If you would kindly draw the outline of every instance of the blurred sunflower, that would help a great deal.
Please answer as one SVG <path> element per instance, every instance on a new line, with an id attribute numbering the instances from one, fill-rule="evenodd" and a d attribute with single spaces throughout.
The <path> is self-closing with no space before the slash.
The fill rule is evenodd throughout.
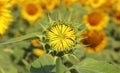
<path id="1" fill-rule="evenodd" d="M 10 10 L 7 9 L 9 8 L 7 4 L 2 1 L 0 1 L 0 35 L 3 35 L 8 28 L 10 24 L 13 20 L 13 18 Z"/>
<path id="2" fill-rule="evenodd" d="M 35 47 L 38 47 L 36 46 L 40 45 L 40 41 L 38 40 L 31 40 L 31 44 Z"/>
<path id="3" fill-rule="evenodd" d="M 0 0 L 0 2 L 3 2 L 1 3 L 7 6 L 5 7 L 11 7 L 13 4 L 14 6 L 15 0 Z"/>
<path id="4" fill-rule="evenodd" d="M 53 50 L 58 51 L 58 52 L 61 51 L 70 50 L 70 47 L 75 44 L 76 39 L 76 35 L 75 30 L 71 27 L 67 25 L 63 24 L 57 24 L 53 26 L 49 29 L 48 34 L 48 36 L 50 40 L 50 45 L 52 46 Z"/>
<path id="5" fill-rule="evenodd" d="M 69 7 L 71 5 L 75 3 L 81 1 L 79 0 L 62 0 L 62 3 L 67 6 Z"/>
<path id="6" fill-rule="evenodd" d="M 116 2 L 116 0 L 106 0 L 106 1 L 103 5 L 102 4 L 99 8 L 110 14 L 114 14 L 115 8 L 114 10 L 114 5 Z"/>
<path id="7" fill-rule="evenodd" d="M 89 30 L 85 31 L 82 33 L 83 38 L 84 37 L 87 37 L 83 39 L 79 42 L 85 45 L 88 45 L 84 47 L 86 48 L 85 49 L 90 53 L 95 52 L 99 52 L 97 53 L 101 52 L 102 49 L 105 48 L 105 47 L 107 43 L 107 36 L 105 35 L 106 34 L 101 31 L 100 31 L 92 30 L 94 31 Z"/>
<path id="8" fill-rule="evenodd" d="M 60 2 L 60 0 L 51 0 L 53 1 L 49 0 L 40 0 L 40 4 L 44 10 L 45 9 L 48 10 L 48 11 L 58 7 Z"/>
<path id="9" fill-rule="evenodd" d="M 34 47 L 33 52 L 36 56 L 42 56 L 45 52 L 45 50 L 37 48 L 35 48 Z"/>
<path id="10" fill-rule="evenodd" d="M 113 20 L 115 23 L 120 25 L 120 11 L 117 11 L 114 15 Z"/>
<path id="11" fill-rule="evenodd" d="M 117 0 L 116 4 L 115 2 L 115 9 L 118 11 L 120 11 L 120 0 Z"/>
<path id="12" fill-rule="evenodd" d="M 100 10 L 95 10 L 91 12 L 90 12 L 87 14 L 83 16 L 83 20 L 85 23 L 87 28 L 91 30 L 101 30 L 105 28 L 106 28 L 107 24 L 109 20 L 109 16 L 107 14 Z"/>
<path id="13" fill-rule="evenodd" d="M 43 17 L 44 16 L 43 9 L 42 9 L 37 1 L 32 1 L 28 0 L 30 1 L 25 2 L 22 6 L 21 14 L 24 19 L 28 21 L 32 24 L 38 19 Z"/>
<path id="14" fill-rule="evenodd" d="M 105 0 L 89 0 L 90 4 L 93 8 L 98 8 L 99 7 L 107 1 Z"/>

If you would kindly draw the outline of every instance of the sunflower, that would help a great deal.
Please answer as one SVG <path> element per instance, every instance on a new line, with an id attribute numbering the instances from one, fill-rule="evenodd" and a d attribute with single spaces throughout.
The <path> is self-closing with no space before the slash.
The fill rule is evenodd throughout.
<path id="1" fill-rule="evenodd" d="M 83 39 L 79 42 L 87 46 L 83 47 L 89 52 L 91 53 L 94 52 L 99 52 L 97 53 L 101 52 L 102 49 L 105 48 L 107 41 L 107 36 L 105 35 L 106 34 L 101 31 L 91 30 L 87 30 L 83 32 L 82 35 L 83 37 L 87 37 Z"/>
<path id="2" fill-rule="evenodd" d="M 104 4 L 99 7 L 101 9 L 110 14 L 113 14 L 115 9 L 113 8 L 115 3 L 116 3 L 116 0 L 107 0 Z"/>
<path id="3" fill-rule="evenodd" d="M 90 4 L 93 8 L 97 8 L 104 4 L 106 1 L 107 0 L 89 0 Z"/>
<path id="4" fill-rule="evenodd" d="M 79 1 L 80 0 L 62 0 L 62 3 L 67 6 L 69 7 L 71 5 Z"/>
<path id="5" fill-rule="evenodd" d="M 40 3 L 40 4 L 43 8 L 44 9 L 48 10 L 48 11 L 58 7 L 60 2 L 60 0 L 51 0 L 53 1 L 49 0 L 41 0 Z"/>
<path id="6" fill-rule="evenodd" d="M 109 20 L 109 16 L 107 14 L 100 10 L 95 10 L 83 16 L 83 20 L 85 23 L 87 28 L 91 30 L 101 30 L 105 28 L 106 28 L 107 24 Z"/>
<path id="7" fill-rule="evenodd" d="M 13 20 L 13 18 L 10 10 L 8 10 L 8 6 L 6 6 L 6 3 L 5 5 L 3 1 L 0 1 L 0 35 L 3 35 L 8 28 L 10 24 Z"/>
<path id="8" fill-rule="evenodd" d="M 115 2 L 115 9 L 118 11 L 120 11 L 120 0 L 117 0 L 116 4 Z"/>
<path id="9" fill-rule="evenodd" d="M 38 47 L 36 46 L 40 45 L 40 41 L 38 40 L 31 40 L 31 44 L 35 47 Z"/>
<path id="10" fill-rule="evenodd" d="M 32 24 L 38 19 L 43 17 L 44 13 L 43 15 L 43 10 L 40 6 L 38 2 L 34 1 L 27 1 L 26 4 L 25 2 L 23 6 L 22 4 L 22 7 L 21 14 L 24 19 L 28 21 Z"/>
<path id="11" fill-rule="evenodd" d="M 53 50 L 57 51 L 61 51 L 70 50 L 70 47 L 75 44 L 76 39 L 76 35 L 75 30 L 71 27 L 67 25 L 63 24 L 57 24 L 53 26 L 49 29 L 48 34 L 48 36 L 50 40 L 50 45 L 52 46 Z"/>
<path id="12" fill-rule="evenodd" d="M 36 56 L 42 56 L 45 52 L 45 50 L 37 48 L 35 48 L 34 47 L 33 52 Z"/>
<path id="13" fill-rule="evenodd" d="M 114 16 L 113 20 L 115 23 L 120 25 L 120 11 L 117 11 Z"/>
<path id="14" fill-rule="evenodd" d="M 1 0 L 0 2 L 3 2 L 1 3 L 7 6 L 5 7 L 10 7 L 14 5 L 15 1 L 16 0 Z"/>

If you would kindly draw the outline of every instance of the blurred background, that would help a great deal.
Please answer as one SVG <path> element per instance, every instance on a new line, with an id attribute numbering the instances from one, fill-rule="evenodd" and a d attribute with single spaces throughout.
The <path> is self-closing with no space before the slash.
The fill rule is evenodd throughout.
<path id="1" fill-rule="evenodd" d="M 82 60 L 87 57 L 93 58 L 93 59 L 105 61 L 109 63 L 111 63 L 119 67 L 120 67 L 120 0 L 0 0 L 0 41 L 1 43 L 10 39 L 20 37 L 27 34 L 37 32 L 41 32 L 43 31 L 38 22 L 42 22 L 43 26 L 48 24 L 48 16 L 52 14 L 53 16 L 58 14 L 57 13 L 53 11 L 57 10 L 66 9 L 68 12 L 72 14 L 72 22 L 80 23 L 80 24 L 84 25 L 86 30 L 79 36 L 88 37 L 80 41 L 80 44 L 88 45 L 80 50 L 79 52 L 75 51 L 78 56 L 80 60 Z M 41 40 L 38 38 L 32 38 L 27 40 L 15 43 L 6 44 L 4 45 L 0 45 L 0 73 L 30 73 L 29 70 L 30 64 L 39 57 L 45 54 L 46 52 L 41 43 Z M 62 11 L 61 14 L 65 12 L 67 16 L 67 12 Z M 54 16 L 53 19 L 55 19 Z"/>

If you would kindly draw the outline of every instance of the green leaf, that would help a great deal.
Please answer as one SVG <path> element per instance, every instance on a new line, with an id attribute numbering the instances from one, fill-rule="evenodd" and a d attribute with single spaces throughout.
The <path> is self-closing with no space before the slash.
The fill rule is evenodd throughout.
<path id="1" fill-rule="evenodd" d="M 57 58 L 56 63 L 56 73 L 65 73 L 66 70 L 67 72 L 67 67 L 66 69 L 65 65 L 63 65 L 61 58 Z"/>
<path id="2" fill-rule="evenodd" d="M 50 55 L 46 54 L 40 57 L 38 58 L 40 59 L 35 60 L 32 64 L 30 69 L 31 73 L 53 73 L 51 72 L 54 68 L 55 66 L 54 58 Z"/>
<path id="3" fill-rule="evenodd" d="M 0 43 L 0 45 L 9 44 L 9 43 L 13 43 L 17 42 L 22 41 L 29 38 L 38 37 L 40 35 L 42 35 L 38 32 L 34 33 L 33 33 L 25 35 L 20 37 L 14 38 L 4 42 Z"/>
<path id="4" fill-rule="evenodd" d="M 63 56 L 63 59 L 73 64 L 73 65 L 79 63 L 80 61 L 75 55 L 71 54 L 67 54 Z"/>
<path id="5" fill-rule="evenodd" d="M 13 66 L 11 60 L 8 55 L 8 54 L 4 52 L 1 50 L 0 53 L 0 73 L 17 73 L 17 69 Z"/>
<path id="6" fill-rule="evenodd" d="M 86 52 L 83 48 L 81 48 L 77 47 L 73 53 L 76 57 L 80 60 L 84 58 L 85 58 Z"/>
<path id="7" fill-rule="evenodd" d="M 25 53 L 26 52 L 22 49 L 15 48 L 14 51 L 13 55 L 14 55 L 16 62 L 17 62 L 23 59 L 23 57 Z"/>
<path id="8" fill-rule="evenodd" d="M 120 68 L 111 64 L 110 64 L 106 62 L 101 61 L 97 61 L 93 59 L 89 59 L 91 58 L 87 59 L 86 59 L 78 64 L 79 65 L 74 65 L 73 68 L 79 72 L 77 73 L 120 73 Z"/>

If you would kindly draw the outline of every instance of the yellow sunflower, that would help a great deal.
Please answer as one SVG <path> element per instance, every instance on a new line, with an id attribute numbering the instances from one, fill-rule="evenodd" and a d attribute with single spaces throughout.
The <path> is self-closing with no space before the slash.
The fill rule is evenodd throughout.
<path id="1" fill-rule="evenodd" d="M 38 19 L 43 17 L 43 14 L 44 16 L 43 10 L 40 6 L 38 2 L 34 1 L 27 1 L 29 2 L 25 2 L 24 6 L 23 4 L 22 7 L 21 14 L 24 19 L 28 21 L 32 24 Z"/>
<path id="2" fill-rule="evenodd" d="M 114 16 L 113 19 L 113 20 L 115 23 L 120 25 L 120 11 L 117 11 Z"/>
<path id="3" fill-rule="evenodd" d="M 48 10 L 48 11 L 58 7 L 60 2 L 60 0 L 51 0 L 53 1 L 49 0 L 40 0 L 40 4 L 43 8 L 44 9 Z"/>
<path id="4" fill-rule="evenodd" d="M 38 40 L 31 40 L 32 45 L 36 47 L 39 45 L 40 45 L 40 41 Z"/>
<path id="5" fill-rule="evenodd" d="M 67 6 L 69 7 L 71 5 L 79 1 L 80 0 L 62 0 L 62 3 Z"/>
<path id="6" fill-rule="evenodd" d="M 7 6 L 5 7 L 11 7 L 13 4 L 14 6 L 15 0 L 0 0 L 0 2 L 3 2 L 1 3 Z"/>
<path id="7" fill-rule="evenodd" d="M 109 16 L 107 14 L 100 10 L 95 10 L 93 11 L 92 11 L 87 14 L 83 16 L 83 20 L 87 28 L 91 30 L 101 30 L 105 28 L 106 28 L 107 25 L 109 20 Z"/>
<path id="8" fill-rule="evenodd" d="M 88 31 L 84 31 L 82 34 L 83 37 L 87 37 L 83 39 L 79 42 L 87 46 L 83 47 L 90 53 L 95 52 L 99 52 L 97 53 L 101 52 L 102 49 L 105 48 L 105 47 L 107 43 L 107 36 L 105 35 L 106 34 L 101 31 L 91 30 L 93 31 L 90 30 L 86 30 Z"/>
<path id="9" fill-rule="evenodd" d="M 115 3 L 116 3 L 116 0 L 107 0 L 104 4 L 99 7 L 101 9 L 110 14 L 113 14 L 115 9 L 113 8 Z"/>
<path id="10" fill-rule="evenodd" d="M 115 2 L 115 9 L 118 11 L 120 11 L 120 0 L 117 0 L 116 4 Z"/>
<path id="11" fill-rule="evenodd" d="M 35 48 L 34 47 L 33 52 L 36 56 L 42 56 L 45 52 L 45 50 L 37 48 Z"/>
<path id="12" fill-rule="evenodd" d="M 58 51 L 58 52 L 63 51 L 70 50 L 70 47 L 74 45 L 76 40 L 76 34 L 73 28 L 67 25 L 63 24 L 57 24 L 51 27 L 50 28 L 48 32 L 48 36 L 50 40 L 50 44 L 53 50 Z"/>
<path id="13" fill-rule="evenodd" d="M 93 8 L 98 8 L 99 7 L 107 1 L 105 0 L 89 0 L 90 4 Z"/>
<path id="14" fill-rule="evenodd" d="M 8 10 L 8 6 L 6 6 L 6 3 L 5 5 L 3 1 L 0 1 L 0 35 L 3 35 L 8 28 L 10 24 L 13 20 L 13 18 L 10 10 Z"/>

